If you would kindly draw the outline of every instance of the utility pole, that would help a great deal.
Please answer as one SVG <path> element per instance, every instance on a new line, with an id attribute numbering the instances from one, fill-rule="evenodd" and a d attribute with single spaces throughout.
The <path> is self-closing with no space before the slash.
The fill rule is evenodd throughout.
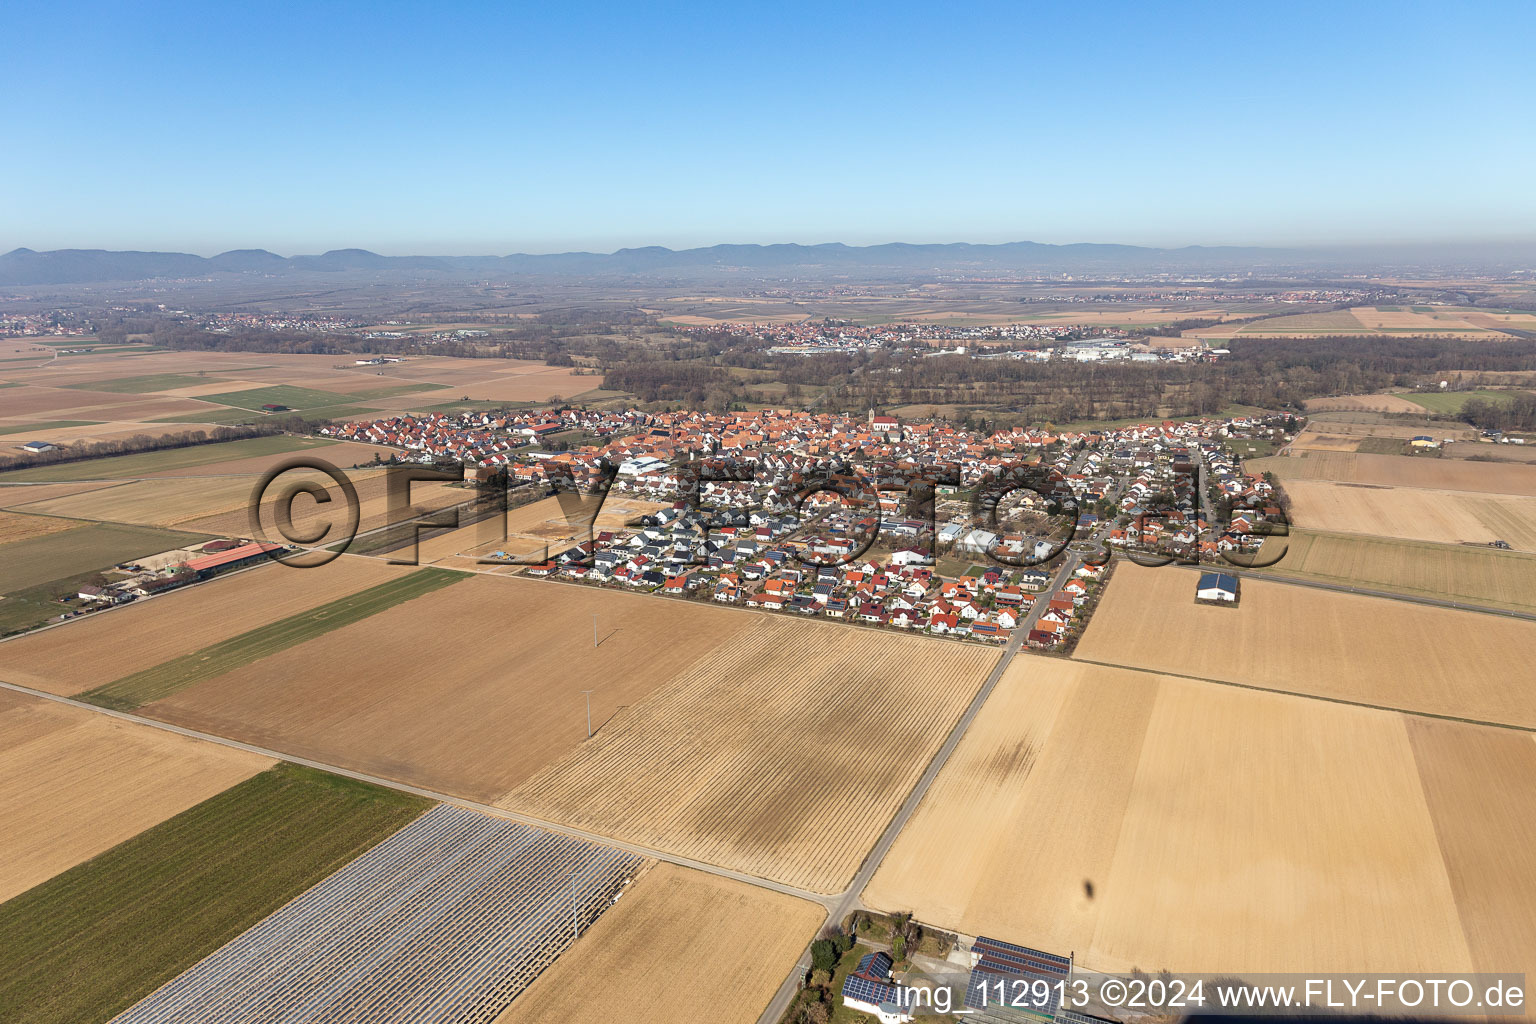
<path id="1" fill-rule="evenodd" d="M 592 732 L 591 725 L 590 702 L 590 695 L 593 691 L 589 689 L 581 691 L 585 696 L 586 702 L 587 730 L 587 738 L 590 739 Z"/>

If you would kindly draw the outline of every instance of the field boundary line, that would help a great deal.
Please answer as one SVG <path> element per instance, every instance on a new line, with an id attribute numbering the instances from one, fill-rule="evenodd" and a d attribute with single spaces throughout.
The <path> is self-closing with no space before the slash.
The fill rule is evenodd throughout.
<path id="1" fill-rule="evenodd" d="M 1281 688 L 1239 682 L 1138 666 L 1074 657 L 1066 659 L 1081 664 L 1118 669 L 1299 698 L 1333 703 L 1367 709 L 1473 725 L 1497 728 L 1536 735 L 1536 727 L 1415 710 L 1337 697 L 1288 690 Z"/>
<path id="2" fill-rule="evenodd" d="M 306 767 L 435 801 L 460 807 L 606 847 L 772 890 L 829 908 L 845 894 L 819 894 L 784 883 L 620 840 L 493 805 L 265 747 L 46 692 L 0 679 L 0 688 L 183 736 Z"/>

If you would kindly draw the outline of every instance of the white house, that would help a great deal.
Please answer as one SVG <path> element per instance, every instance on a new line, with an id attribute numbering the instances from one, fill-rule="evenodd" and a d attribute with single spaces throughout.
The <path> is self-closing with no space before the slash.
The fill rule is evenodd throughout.
<path id="1" fill-rule="evenodd" d="M 1211 601 L 1237 602 L 1240 583 L 1234 575 L 1223 573 L 1209 572 L 1201 574 L 1197 587 L 1197 600 Z"/>
<path id="2" fill-rule="evenodd" d="M 892 959 L 888 953 L 880 951 L 868 954 L 861 959 L 856 970 L 847 976 L 842 991 L 843 1005 L 874 1016 L 883 1024 L 904 1024 L 914 1019 L 912 1011 L 898 1002 L 898 991 L 891 981 Z"/>

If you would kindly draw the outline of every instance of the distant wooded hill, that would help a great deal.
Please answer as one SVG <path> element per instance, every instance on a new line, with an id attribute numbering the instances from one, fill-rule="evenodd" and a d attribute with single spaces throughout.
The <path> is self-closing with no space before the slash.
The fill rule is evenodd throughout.
<path id="1" fill-rule="evenodd" d="M 858 247 L 841 244 L 727 244 L 680 250 L 655 246 L 600 253 L 446 257 L 384 256 L 361 249 L 337 249 L 322 254 L 285 257 L 260 249 L 232 250 L 210 258 L 186 253 L 66 249 L 40 252 L 22 247 L 0 256 L 0 285 L 36 285 L 199 277 L 217 274 L 299 275 L 308 273 L 401 274 L 410 276 L 507 274 L 588 277 L 793 272 L 806 275 L 855 276 L 1045 272 L 1104 274 L 1167 272 L 1226 273 L 1230 272 L 1454 267 L 1495 271 L 1536 265 L 1536 244 L 1439 247 L 1304 249 L 1193 246 L 1174 249 L 1091 243 L 1057 245 L 1029 242 L 995 244 L 887 244 Z"/>

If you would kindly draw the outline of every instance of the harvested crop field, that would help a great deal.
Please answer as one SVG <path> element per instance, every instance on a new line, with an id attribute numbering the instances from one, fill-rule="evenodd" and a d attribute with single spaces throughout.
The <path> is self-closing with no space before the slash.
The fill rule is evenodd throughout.
<path id="1" fill-rule="evenodd" d="M 1248 471 L 1255 473 L 1272 472 L 1284 482 L 1295 480 L 1316 480 L 1369 485 L 1536 496 L 1536 467 L 1451 460 L 1422 456 L 1382 455 L 1320 451 L 1310 451 L 1287 457 L 1280 456 L 1248 462 Z"/>
<path id="2" fill-rule="evenodd" d="M 920 920 L 972 934 L 1002 935 L 1037 948 L 1075 951 L 1081 965 L 1100 970 L 1169 969 L 1178 972 L 1468 970 L 1471 963 L 1435 828 L 1418 780 L 1404 715 L 1026 655 L 1016 659 L 865 892 L 865 902 L 880 909 L 913 909 Z"/>
<path id="3" fill-rule="evenodd" d="M 1352 436 L 1330 433 L 1325 433 L 1309 428 L 1297 435 L 1290 447 L 1297 449 L 1350 452 L 1355 452 L 1364 438 L 1360 436 Z"/>
<path id="4" fill-rule="evenodd" d="M 1425 412 L 1423 407 L 1394 395 L 1383 394 L 1318 398 L 1306 400 L 1305 407 L 1308 412 L 1354 411 L 1421 414 Z"/>
<path id="5" fill-rule="evenodd" d="M 146 474 L 155 478 L 194 476 L 236 475 L 257 477 L 274 467 L 285 464 L 297 455 L 319 459 L 342 470 L 373 462 L 375 458 L 388 459 L 396 450 L 384 447 L 353 442 L 335 442 L 318 447 L 245 457 L 232 457 L 224 461 L 179 466 Z"/>
<path id="6" fill-rule="evenodd" d="M 40 419 L 138 419 L 137 413 L 123 411 L 147 405 L 170 405 L 180 412 L 195 411 L 196 403 L 172 399 L 148 400 L 139 395 L 79 390 L 66 388 L 26 385 L 6 389 L 1 422 L 23 422 Z M 84 415 L 88 412 L 99 412 L 103 415 Z"/>
<path id="7" fill-rule="evenodd" d="M 373 616 L 143 707 L 141 714 L 367 772 L 485 801 L 494 799 L 586 739 L 583 689 L 590 689 L 594 728 L 700 661 L 751 620 L 740 611 L 587 588 L 473 574 L 460 583 Z M 598 616 L 601 645 L 593 648 L 593 615 Z"/>
<path id="8" fill-rule="evenodd" d="M 75 621 L 65 626 L 0 643 L 0 679 L 55 693 L 72 695 L 202 649 L 261 626 L 398 577 L 412 570 L 371 559 L 344 557 L 314 569 L 296 569 L 274 563 Z"/>
<path id="9" fill-rule="evenodd" d="M 18 509 L 25 505 L 112 486 L 111 482 L 99 481 L 81 481 L 49 484 L 9 485 L 0 485 L 0 507 L 7 509 Z"/>
<path id="10" fill-rule="evenodd" d="M 1375 536 L 1450 544 L 1486 544 L 1500 539 L 1521 551 L 1536 551 L 1536 497 L 1359 485 L 1310 480 L 1290 480 L 1283 485 L 1291 500 L 1291 520 L 1299 527 L 1321 531 L 1367 534 Z"/>
<path id="11" fill-rule="evenodd" d="M 559 552 L 572 545 L 591 539 L 591 531 L 619 529 L 635 518 L 672 505 L 635 499 L 610 499 L 602 503 L 596 518 L 592 518 L 594 499 L 584 496 L 579 500 L 572 499 L 563 504 L 561 497 L 550 497 L 508 510 L 504 519 L 493 516 L 452 530 L 436 530 L 420 533 L 415 554 L 421 564 L 452 564 L 475 568 L 477 564 L 474 557 L 454 558 L 460 555 L 484 556 L 500 551 L 530 560 Z M 408 545 L 384 552 L 385 558 L 411 558 L 412 548 Z"/>
<path id="12" fill-rule="evenodd" d="M 244 507 L 249 500 L 256 478 L 222 478 L 201 479 L 134 480 L 78 494 L 30 503 L 25 511 L 85 520 L 163 526 L 170 526 L 229 508 Z"/>
<path id="13" fill-rule="evenodd" d="M 1286 555 L 1271 571 L 1276 575 L 1316 580 L 1425 597 L 1444 598 L 1483 606 L 1536 612 L 1536 556 L 1472 545 L 1427 543 L 1384 539 L 1373 536 L 1295 531 L 1285 539 Z"/>
<path id="14" fill-rule="evenodd" d="M 413 482 L 409 489 L 409 504 L 393 515 L 388 497 L 387 470 L 366 470 L 345 471 L 346 478 L 353 484 L 359 498 L 359 532 L 366 532 L 415 515 L 412 507 L 437 510 L 473 499 L 473 492 L 439 481 Z M 308 469 L 282 474 L 262 506 L 261 521 L 275 540 L 280 535 L 275 526 L 276 495 L 291 484 L 310 482 L 322 486 L 332 500 L 326 504 L 301 493 L 290 509 L 297 533 L 306 536 L 329 524 L 334 532 L 325 534 L 325 541 L 338 540 L 347 516 L 341 490 L 328 476 Z M 218 512 L 184 519 L 185 527 L 220 535 L 246 535 L 250 534 L 249 500 L 258 479 L 230 478 L 244 487 L 226 492 L 240 499 Z M 170 487 L 187 496 L 191 503 L 180 507 L 178 512 L 194 509 L 198 483 L 218 490 L 217 481 L 168 480 L 161 484 L 145 484 Z"/>
<path id="15" fill-rule="evenodd" d="M 38 515 L 31 515 L 0 511 L 0 545 L 41 537 L 79 527 L 84 524 L 77 521 Z"/>
<path id="16" fill-rule="evenodd" d="M 1170 567 L 1151 569 L 1128 563 L 1120 565 L 1074 655 L 1083 661 L 1135 667 L 1425 713 L 1536 728 L 1536 680 L 1525 669 L 1531 653 L 1536 650 L 1536 622 L 1328 591 L 1244 577 L 1237 608 L 1195 604 L 1196 573 Z"/>
<path id="17" fill-rule="evenodd" d="M 67 496 L 29 503 L 24 511 L 88 520 L 179 527 L 219 536 L 251 536 L 250 504 L 259 476 L 172 477 L 137 480 Z M 276 495 L 287 486 L 303 482 L 319 485 L 331 496 L 331 502 L 322 505 L 309 495 L 299 495 L 292 505 L 293 519 L 300 534 L 324 524 L 333 523 L 337 540 L 346 515 L 342 492 L 328 475 L 312 470 L 293 470 L 274 482 L 261 516 L 273 541 L 281 538 L 273 526 Z M 359 495 L 360 532 L 384 525 L 389 517 L 384 470 L 360 470 L 346 473 Z M 437 508 L 468 499 L 470 493 L 437 481 L 412 484 L 411 504 Z"/>
<path id="18" fill-rule="evenodd" d="M 79 695 L 82 700 L 118 710 L 133 710 L 145 703 L 170 696 L 193 685 L 260 660 L 429 593 L 465 580 L 464 574 L 430 569 L 402 575 L 285 618 L 273 620 L 226 640 L 98 686 Z"/>
<path id="19" fill-rule="evenodd" d="M 593 738 L 504 796 L 501 805 L 604 834 L 820 892 L 834 892 L 847 883 L 999 656 L 995 650 L 819 623 L 765 618 L 750 627 L 737 626 L 728 640 L 653 695 L 617 716 Z"/>
<path id="20" fill-rule="evenodd" d="M 207 1024 L 302 1024 L 359 1021 L 453 1024 L 490 1020 L 574 941 L 573 924 L 585 928 L 606 911 L 642 862 L 640 857 L 441 804 L 251 928 L 117 1018 L 117 1024 L 155 1024 L 190 1019 Z"/>
<path id="21" fill-rule="evenodd" d="M 10 691 L 0 691 L 0 811 L 7 825 L 0 833 L 0 903 L 273 765 L 267 758 Z"/>
<path id="22" fill-rule="evenodd" d="M 335 443 L 328 440 L 284 435 L 274 435 L 219 443 L 192 445 L 183 447 L 35 467 L 7 473 L 0 479 L 17 482 L 41 482 L 100 479 L 130 479 L 261 456 L 305 452 L 333 447 Z"/>
<path id="23" fill-rule="evenodd" d="M 419 816 L 429 805 L 421 799 L 296 766 L 281 764 L 233 786 L 0 905 L 0 948 L 7 950 L 7 970 L 0 974 L 0 1018 L 11 1024 L 69 1024 L 107 1020 Z"/>
<path id="24" fill-rule="evenodd" d="M 1474 967 L 1482 971 L 1530 971 L 1536 963 L 1536 892 L 1530 884 L 1536 873 L 1536 748 L 1530 737 L 1506 731 L 1439 721 L 1413 720 L 1407 724 L 1424 791 L 1434 821 Z"/>
<path id="25" fill-rule="evenodd" d="M 822 922 L 825 912 L 817 905 L 749 885 L 668 864 L 658 864 L 629 887 L 622 900 L 498 1017 L 495 1024 L 675 1024 L 687 1021 L 708 1021 L 712 1024 L 753 1024 Z M 730 979 L 725 985 L 700 984 L 707 978 Z"/>

